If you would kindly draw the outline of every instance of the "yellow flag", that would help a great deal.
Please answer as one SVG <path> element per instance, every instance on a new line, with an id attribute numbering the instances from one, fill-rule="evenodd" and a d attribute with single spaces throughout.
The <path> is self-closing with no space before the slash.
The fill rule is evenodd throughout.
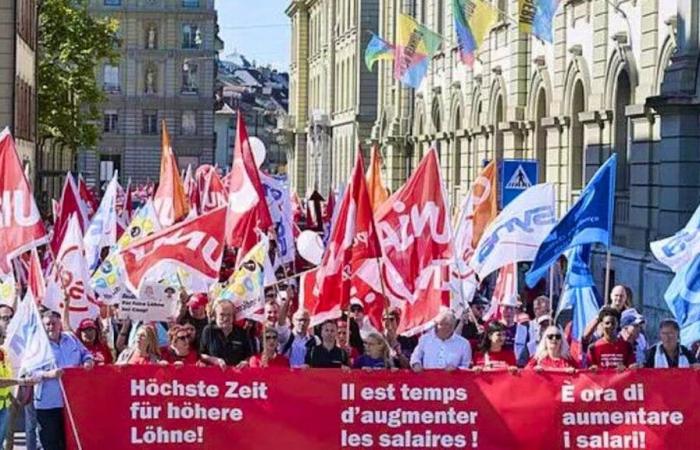
<path id="1" fill-rule="evenodd" d="M 373 145 L 371 153 L 371 159 L 366 176 L 368 192 L 373 211 L 376 211 L 379 206 L 388 198 L 388 192 L 382 183 L 381 174 L 381 157 L 378 145 Z"/>

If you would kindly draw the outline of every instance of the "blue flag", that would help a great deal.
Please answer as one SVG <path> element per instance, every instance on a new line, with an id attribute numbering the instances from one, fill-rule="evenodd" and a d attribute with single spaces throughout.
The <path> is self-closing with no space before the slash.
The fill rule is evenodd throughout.
<path id="1" fill-rule="evenodd" d="M 700 253 L 697 253 L 691 262 L 682 267 L 676 274 L 665 294 L 665 301 L 681 327 L 681 343 L 689 346 L 700 339 Z"/>
<path id="2" fill-rule="evenodd" d="M 616 154 L 613 154 L 598 170 L 582 192 L 580 198 L 551 231 L 548 237 L 542 242 L 532 265 L 526 276 L 526 282 L 529 287 L 534 287 L 553 263 L 569 248 L 585 244 L 600 243 L 608 247 L 611 246 L 614 209 L 615 180 L 617 161 Z"/>
<path id="3" fill-rule="evenodd" d="M 587 324 L 597 315 L 600 307 L 600 297 L 589 268 L 589 261 L 591 248 L 590 244 L 573 248 L 566 252 L 568 265 L 564 289 L 561 296 L 557 315 L 564 310 L 573 308 L 572 339 L 579 341 Z"/>

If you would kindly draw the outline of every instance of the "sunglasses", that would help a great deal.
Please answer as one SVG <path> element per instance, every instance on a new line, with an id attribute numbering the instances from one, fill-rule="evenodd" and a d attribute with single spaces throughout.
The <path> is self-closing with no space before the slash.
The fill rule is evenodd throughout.
<path id="1" fill-rule="evenodd" d="M 278 336 L 274 335 L 265 335 L 265 340 L 277 340 L 278 338 Z"/>
<path id="2" fill-rule="evenodd" d="M 562 339 L 562 335 L 560 334 L 550 334 L 546 336 L 548 340 L 557 340 L 557 341 Z"/>
<path id="3" fill-rule="evenodd" d="M 351 313 L 352 312 L 359 312 L 363 311 L 363 308 L 359 306 L 354 306 L 350 308 Z"/>
<path id="4" fill-rule="evenodd" d="M 12 316 L 0 316 L 0 321 L 7 321 L 9 322 L 12 318 Z"/>

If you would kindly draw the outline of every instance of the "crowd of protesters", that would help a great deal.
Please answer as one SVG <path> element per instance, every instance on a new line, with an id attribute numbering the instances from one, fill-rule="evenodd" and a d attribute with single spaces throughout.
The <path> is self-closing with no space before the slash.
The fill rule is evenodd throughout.
<path id="1" fill-rule="evenodd" d="M 689 348 L 679 342 L 680 328 L 675 320 L 661 320 L 658 332 L 660 343 L 647 346 L 644 317 L 633 307 L 630 290 L 624 286 L 614 286 L 607 303 L 584 331 L 583 341 L 576 344 L 578 352 L 572 352 L 571 322 L 561 327 L 562 320 L 555 320 L 549 297 L 543 295 L 522 303 L 518 298 L 511 298 L 499 304 L 489 320 L 483 319 L 492 302 L 478 293 L 460 316 L 446 309 L 435 318 L 433 327 L 418 336 L 408 337 L 397 334 L 402 316 L 399 309 L 387 308 L 382 316 L 381 330 L 375 329 L 366 316 L 362 302 L 353 300 L 341 317 L 310 327 L 310 313 L 299 307 L 296 288 L 290 283 L 281 292 L 278 287 L 266 289 L 262 323 L 235 320 L 234 304 L 201 293 L 189 295 L 182 293 L 178 301 L 179 314 L 169 322 L 140 323 L 120 318 L 118 304 L 103 308 L 101 317 L 82 320 L 75 331 L 70 328 L 68 301 L 62 314 L 47 309 L 41 315 L 58 365 L 57 369 L 34 373 L 25 378 L 13 378 L 5 353 L 0 351 L 0 432 L 5 435 L 13 407 L 24 408 L 28 449 L 38 448 L 36 429 L 43 449 L 65 449 L 63 415 L 64 402 L 59 384 L 63 369 L 71 367 L 91 368 L 96 365 L 189 365 L 227 368 L 358 369 L 369 371 L 387 369 L 438 370 L 508 371 L 514 373 L 521 370 L 574 372 L 581 369 L 700 368 L 698 346 Z M 10 306 L 0 306 L 0 340 L 14 312 Z M 13 397 L 10 387 L 20 385 L 19 396 Z M 21 394 L 33 386 L 33 395 Z"/>

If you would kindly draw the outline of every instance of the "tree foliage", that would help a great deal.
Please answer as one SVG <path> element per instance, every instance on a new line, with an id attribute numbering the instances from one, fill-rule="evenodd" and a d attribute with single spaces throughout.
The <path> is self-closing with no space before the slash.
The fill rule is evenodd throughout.
<path id="1" fill-rule="evenodd" d="M 93 17 L 88 13 L 88 0 L 43 0 L 39 6 L 38 69 L 38 136 L 41 147 L 49 140 L 56 145 L 66 147 L 74 151 L 96 145 L 101 131 L 99 104 L 105 100 L 105 96 L 96 79 L 97 67 L 104 61 L 115 62 L 118 56 L 118 23 L 115 19 Z"/>

